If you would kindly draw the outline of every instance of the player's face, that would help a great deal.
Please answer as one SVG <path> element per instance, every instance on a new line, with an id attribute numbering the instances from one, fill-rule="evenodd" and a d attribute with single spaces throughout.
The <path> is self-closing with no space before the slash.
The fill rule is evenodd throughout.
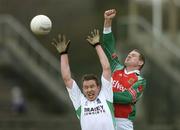
<path id="1" fill-rule="evenodd" d="M 98 95 L 100 90 L 100 86 L 97 85 L 95 81 L 96 80 L 87 80 L 83 81 L 83 92 L 87 99 L 91 101 L 95 100 Z"/>
<path id="2" fill-rule="evenodd" d="M 143 63 L 140 59 L 140 54 L 139 53 L 135 51 L 131 51 L 126 58 L 124 63 L 126 67 L 140 67 Z"/>

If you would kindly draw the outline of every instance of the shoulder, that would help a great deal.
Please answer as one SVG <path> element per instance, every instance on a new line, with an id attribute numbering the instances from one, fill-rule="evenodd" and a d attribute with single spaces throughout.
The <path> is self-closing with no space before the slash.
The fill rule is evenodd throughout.
<path id="1" fill-rule="evenodd" d="M 75 80 L 72 81 L 72 86 L 70 87 L 66 87 L 68 91 L 70 91 L 74 89 L 78 89 L 79 88 Z"/>
<path id="2" fill-rule="evenodd" d="M 111 84 L 112 82 L 112 78 L 109 79 L 111 80 L 107 80 L 102 74 L 101 77 L 101 81 L 102 85 L 107 84 Z"/>
<path id="3" fill-rule="evenodd" d="M 138 74 L 137 75 L 138 81 L 141 80 L 147 81 L 146 80 L 142 75 Z"/>
<path id="4" fill-rule="evenodd" d="M 113 74 L 118 73 L 124 73 L 124 66 L 118 65 L 120 66 L 118 66 L 114 69 Z"/>
<path id="5" fill-rule="evenodd" d="M 146 87 L 146 79 L 140 75 L 136 76 L 138 77 L 138 81 L 136 81 L 142 85 L 142 86 Z"/>

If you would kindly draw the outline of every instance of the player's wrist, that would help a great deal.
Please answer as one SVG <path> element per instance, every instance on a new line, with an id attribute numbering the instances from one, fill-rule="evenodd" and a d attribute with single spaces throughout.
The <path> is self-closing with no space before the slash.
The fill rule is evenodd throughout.
<path id="1" fill-rule="evenodd" d="M 60 55 L 68 54 L 68 52 L 66 51 L 62 51 L 64 52 L 60 52 Z"/>
<path id="2" fill-rule="evenodd" d="M 68 54 L 68 48 L 67 48 L 64 50 L 59 51 L 60 55 L 67 54 Z"/>
<path id="3" fill-rule="evenodd" d="M 96 46 L 101 45 L 101 44 L 102 43 L 98 42 L 94 44 L 93 47 L 96 48 Z"/>
<path id="4" fill-rule="evenodd" d="M 104 20 L 108 22 L 112 22 L 113 18 L 111 18 L 107 17 L 109 18 L 105 17 Z"/>

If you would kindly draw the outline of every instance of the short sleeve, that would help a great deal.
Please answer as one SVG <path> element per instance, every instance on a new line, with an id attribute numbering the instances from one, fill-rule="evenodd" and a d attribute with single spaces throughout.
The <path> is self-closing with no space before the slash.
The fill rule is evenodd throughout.
<path id="1" fill-rule="evenodd" d="M 111 77 L 111 81 L 106 80 L 102 75 L 101 78 L 101 84 L 102 82 L 101 90 L 105 96 L 105 97 L 108 101 L 113 102 L 113 96 L 112 83 L 112 79 Z"/>
<path id="2" fill-rule="evenodd" d="M 76 110 L 80 107 L 81 103 L 81 98 L 83 95 L 76 82 L 74 81 L 73 80 L 73 84 L 72 88 L 70 88 L 66 87 L 68 91 L 69 95 L 75 109 Z"/>

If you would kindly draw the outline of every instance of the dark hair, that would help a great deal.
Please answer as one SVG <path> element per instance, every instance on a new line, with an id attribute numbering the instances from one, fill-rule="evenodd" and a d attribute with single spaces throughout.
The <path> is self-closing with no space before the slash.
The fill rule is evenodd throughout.
<path id="1" fill-rule="evenodd" d="M 84 81 L 93 80 L 96 82 L 97 86 L 99 86 L 100 85 L 97 75 L 93 74 L 85 74 L 82 78 L 82 84 Z"/>
<path id="2" fill-rule="evenodd" d="M 139 58 L 142 62 L 143 60 L 143 63 L 140 68 L 140 71 L 142 69 L 145 63 L 145 57 L 143 53 L 139 50 L 137 49 L 132 50 L 135 51 L 139 53 Z"/>

